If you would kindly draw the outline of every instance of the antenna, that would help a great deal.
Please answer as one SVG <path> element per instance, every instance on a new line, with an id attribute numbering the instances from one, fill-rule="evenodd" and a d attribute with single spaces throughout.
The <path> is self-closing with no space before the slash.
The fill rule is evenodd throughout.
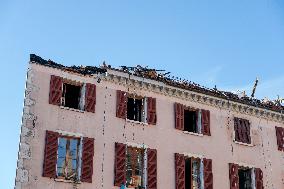
<path id="1" fill-rule="evenodd" d="M 251 97 L 252 98 L 256 97 L 255 96 L 256 89 L 258 84 L 258 80 L 259 82 L 258 78 L 256 78 L 252 92 Z"/>

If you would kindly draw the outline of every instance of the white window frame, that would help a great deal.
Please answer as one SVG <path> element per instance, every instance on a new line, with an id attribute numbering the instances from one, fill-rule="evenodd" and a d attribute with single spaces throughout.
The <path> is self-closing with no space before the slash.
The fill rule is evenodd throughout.
<path id="1" fill-rule="evenodd" d="M 79 105 L 79 109 L 82 111 L 86 110 L 85 109 L 85 104 L 86 90 L 86 83 L 83 83 L 82 88 L 81 86 L 81 91 Z"/>
<path id="2" fill-rule="evenodd" d="M 251 168 L 251 175 L 252 185 L 252 189 L 256 189 L 256 187 L 255 180 L 256 182 L 255 173 L 255 168 Z"/>
<path id="3" fill-rule="evenodd" d="M 201 189 L 204 189 L 204 161 L 203 163 L 204 159 L 202 158 L 200 162 L 201 162 L 200 165 L 200 175 L 201 185 Z"/>
<path id="4" fill-rule="evenodd" d="M 145 123 L 147 123 L 148 119 L 147 121 L 148 113 L 148 98 L 146 97 L 144 97 L 143 101 L 144 105 L 143 103 L 144 108 L 143 121 Z"/>
<path id="5" fill-rule="evenodd" d="M 198 111 L 198 124 L 197 128 L 198 126 L 197 130 L 198 128 L 198 133 L 201 134 L 202 134 L 202 112 L 200 108 Z"/>

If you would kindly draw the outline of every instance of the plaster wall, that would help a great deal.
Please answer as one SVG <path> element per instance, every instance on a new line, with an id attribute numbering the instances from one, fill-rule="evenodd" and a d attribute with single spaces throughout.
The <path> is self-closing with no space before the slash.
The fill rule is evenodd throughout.
<path id="1" fill-rule="evenodd" d="M 114 174 L 114 142 L 144 144 L 153 149 L 157 149 L 158 157 L 158 189 L 175 189 L 175 181 L 174 153 L 187 153 L 199 155 L 213 160 L 214 189 L 229 189 L 229 163 L 234 163 L 248 165 L 262 169 L 264 174 L 264 189 L 284 189 L 284 153 L 277 150 L 275 126 L 284 127 L 284 125 L 279 123 L 237 112 L 223 109 L 156 93 L 147 90 L 134 87 L 130 85 L 127 87 L 103 80 L 98 84 L 98 76 L 91 77 L 78 75 L 35 64 L 30 64 L 27 81 L 25 104 L 23 116 L 22 130 L 16 182 L 15 189 L 69 189 L 73 188 L 88 189 L 104 189 L 118 188 L 113 186 Z M 71 183 L 58 182 L 51 179 L 42 177 L 42 172 L 46 130 L 56 131 L 60 130 L 82 134 L 83 136 L 95 138 L 95 146 L 93 184 L 82 183 L 75 186 Z M 48 103 L 50 75 L 57 75 L 72 80 L 93 83 L 97 85 L 97 101 L 95 113 L 71 111 Z M 123 90 L 143 96 L 155 97 L 157 101 L 157 126 L 133 123 L 116 117 L 116 90 Z M 186 134 L 174 128 L 174 106 L 175 102 L 202 109 L 211 110 L 211 136 L 197 136 L 190 134 Z M 252 146 L 246 146 L 233 142 L 233 120 L 234 116 L 247 119 L 251 121 Z"/>

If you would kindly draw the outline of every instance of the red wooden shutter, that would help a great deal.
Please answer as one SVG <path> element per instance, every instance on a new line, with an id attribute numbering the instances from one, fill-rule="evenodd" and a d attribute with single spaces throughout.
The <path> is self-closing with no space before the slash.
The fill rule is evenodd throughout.
<path id="1" fill-rule="evenodd" d="M 238 170 L 239 166 L 236 164 L 234 164 L 230 163 L 229 166 L 229 173 L 230 185 L 230 189 L 239 189 L 239 181 Z"/>
<path id="2" fill-rule="evenodd" d="M 284 128 L 281 128 L 280 131 L 280 141 L 282 142 L 280 142 L 282 145 L 282 151 L 284 151 Z"/>
<path id="3" fill-rule="evenodd" d="M 120 118 L 126 119 L 127 105 L 127 93 L 119 90 L 117 90 L 117 102 L 116 115 L 119 119 Z"/>
<path id="4" fill-rule="evenodd" d="M 95 113 L 96 97 L 96 85 L 88 83 L 86 84 L 85 99 L 85 111 Z"/>
<path id="5" fill-rule="evenodd" d="M 235 137 L 235 141 L 241 142 L 242 137 L 242 133 L 241 128 L 240 119 L 235 117 L 234 119 L 234 123 Z"/>
<path id="6" fill-rule="evenodd" d="M 56 105 L 60 106 L 61 104 L 62 90 L 63 78 L 57 76 L 51 75 L 50 84 L 49 101 L 50 104 Z"/>
<path id="7" fill-rule="evenodd" d="M 277 142 L 278 150 L 281 151 L 282 150 L 281 139 L 281 135 L 280 131 L 281 133 L 281 128 L 279 127 L 275 127 L 276 133 Z"/>
<path id="8" fill-rule="evenodd" d="M 153 149 L 147 149 L 147 177 L 148 185 L 147 189 L 157 189 L 157 150 Z"/>
<path id="9" fill-rule="evenodd" d="M 205 159 L 204 157 L 203 161 L 204 169 L 204 189 L 213 189 L 213 179 L 212 164 L 212 160 L 210 159 Z"/>
<path id="10" fill-rule="evenodd" d="M 249 144 L 251 143 L 250 128 L 250 124 L 249 120 L 244 119 L 236 118 L 237 120 L 236 141 Z"/>
<path id="11" fill-rule="evenodd" d="M 176 180 L 176 189 L 185 189 L 185 159 L 184 155 L 180 154 L 177 154 L 176 152 L 175 157 L 175 164 Z"/>
<path id="12" fill-rule="evenodd" d="M 114 169 L 115 175 L 114 185 L 120 187 L 121 185 L 126 183 L 126 145 L 124 144 L 119 143 L 115 143 L 115 165 Z"/>
<path id="13" fill-rule="evenodd" d="M 240 134 L 241 138 L 240 137 L 240 142 L 245 143 L 246 143 L 246 139 L 247 141 L 246 136 L 245 121 L 246 120 L 240 119 L 239 120 L 239 125 L 240 123 L 239 130 Z"/>
<path id="14" fill-rule="evenodd" d="M 280 127 L 275 127 L 276 131 L 277 143 L 279 152 L 280 151 L 284 151 L 284 128 Z"/>
<path id="15" fill-rule="evenodd" d="M 147 102 L 147 118 L 148 124 L 156 125 L 157 118 L 156 109 L 156 98 L 154 98 L 148 97 L 147 100 L 148 104 Z"/>
<path id="16" fill-rule="evenodd" d="M 81 181 L 84 182 L 92 183 L 93 167 L 94 148 L 94 140 L 95 139 L 91 138 L 84 137 L 83 139 L 83 143 L 82 160 L 82 166 L 81 168 L 82 172 L 81 177 Z"/>
<path id="17" fill-rule="evenodd" d="M 44 157 L 43 172 L 43 177 L 56 178 L 56 171 L 57 157 L 58 145 L 58 141 L 59 133 L 50 131 L 46 131 L 45 151 Z"/>
<path id="18" fill-rule="evenodd" d="M 261 169 L 257 168 L 255 168 L 255 181 L 256 189 L 262 189 L 264 188 L 263 183 L 263 173 Z"/>
<path id="19" fill-rule="evenodd" d="M 175 128 L 179 130 L 184 130 L 184 105 L 177 103 L 174 104 L 175 116 Z"/>
<path id="20" fill-rule="evenodd" d="M 249 120 L 244 120 L 244 126 L 243 124 L 244 128 L 245 134 L 244 133 L 245 137 L 244 142 L 248 144 L 252 143 L 251 142 L 250 128 L 250 124 Z"/>
<path id="21" fill-rule="evenodd" d="M 209 135 L 211 135 L 210 128 L 210 111 L 208 110 L 201 110 L 202 112 L 202 117 L 201 115 L 202 119 L 202 133 L 205 135 L 211 136 Z"/>

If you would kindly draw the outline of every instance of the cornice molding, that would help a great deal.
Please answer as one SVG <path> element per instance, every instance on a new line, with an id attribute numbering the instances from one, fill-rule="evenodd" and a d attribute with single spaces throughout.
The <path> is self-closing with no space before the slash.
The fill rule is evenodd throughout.
<path id="1" fill-rule="evenodd" d="M 283 124 L 284 122 L 284 114 L 283 114 L 262 108 L 260 108 L 232 101 L 199 93 L 188 90 L 181 89 L 166 85 L 163 83 L 155 82 L 155 83 L 150 80 L 138 77 L 132 77 L 134 78 L 118 75 L 112 74 L 108 74 L 102 78 L 102 80 L 116 84 L 128 88 L 137 88 L 141 90 L 146 91 L 152 92 L 166 96 L 178 98 L 182 100 L 189 101 L 206 105 L 225 110 L 231 111 L 233 112 L 265 119 L 271 121 L 277 122 Z"/>

